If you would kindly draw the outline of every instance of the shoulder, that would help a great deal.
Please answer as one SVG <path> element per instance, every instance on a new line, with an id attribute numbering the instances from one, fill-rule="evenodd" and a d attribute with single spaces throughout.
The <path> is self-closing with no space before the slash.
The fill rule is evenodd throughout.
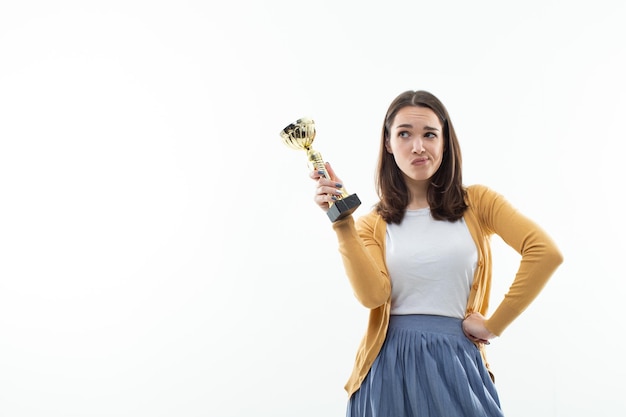
<path id="1" fill-rule="evenodd" d="M 475 184 L 466 187 L 467 203 L 470 207 L 481 206 L 479 205 L 492 203 L 498 199 L 503 197 L 499 193 L 487 186 L 482 184 Z"/>
<path id="2" fill-rule="evenodd" d="M 357 225 L 362 226 L 368 226 L 373 228 L 379 222 L 385 222 L 375 208 L 367 213 L 359 217 L 357 221 Z"/>
<path id="3" fill-rule="evenodd" d="M 373 208 L 367 213 L 363 215 L 362 215 L 358 218 L 358 222 L 374 222 L 381 218 L 381 216 L 380 216 L 375 208 Z"/>
<path id="4" fill-rule="evenodd" d="M 386 223 L 382 217 L 375 208 L 369 212 L 359 217 L 356 223 L 357 229 L 361 232 L 365 232 L 371 235 L 375 235 L 382 232 L 383 234 L 386 230 Z"/>

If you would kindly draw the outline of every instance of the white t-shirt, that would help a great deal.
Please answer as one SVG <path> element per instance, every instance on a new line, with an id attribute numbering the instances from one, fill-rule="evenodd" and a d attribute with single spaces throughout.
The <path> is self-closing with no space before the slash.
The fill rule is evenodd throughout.
<path id="1" fill-rule="evenodd" d="M 386 239 L 386 260 L 392 286 L 391 313 L 395 315 L 418 314 L 438 315 L 451 317 L 464 318 L 468 298 L 477 261 L 477 249 L 463 218 L 455 222 L 433 220 L 429 208 L 415 210 L 407 210 L 401 224 L 388 224 Z"/>

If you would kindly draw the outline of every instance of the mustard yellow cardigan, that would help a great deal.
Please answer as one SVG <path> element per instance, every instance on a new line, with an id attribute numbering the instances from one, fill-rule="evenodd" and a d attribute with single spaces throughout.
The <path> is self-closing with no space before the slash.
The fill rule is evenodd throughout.
<path id="1" fill-rule="evenodd" d="M 561 253 L 551 238 L 535 223 L 520 213 L 499 194 L 481 184 L 467 187 L 467 209 L 463 217 L 478 249 L 478 259 L 474 278 L 467 303 L 466 316 L 474 312 L 479 312 L 487 317 L 492 271 L 490 236 L 495 233 L 522 256 L 519 267 L 513 282 L 503 300 L 486 322 L 487 329 L 499 336 L 509 324 L 522 313 L 541 291 L 547 281 L 563 260 Z M 346 273 L 357 299 L 370 310 L 368 326 L 357 353 L 353 371 L 345 387 L 349 396 L 357 391 L 377 356 L 385 339 L 389 321 L 390 311 L 391 285 L 385 261 L 386 223 L 374 210 L 359 218 L 357 222 L 350 216 L 333 223 Z M 479 345 L 483 359 L 488 369 L 483 344 Z"/>

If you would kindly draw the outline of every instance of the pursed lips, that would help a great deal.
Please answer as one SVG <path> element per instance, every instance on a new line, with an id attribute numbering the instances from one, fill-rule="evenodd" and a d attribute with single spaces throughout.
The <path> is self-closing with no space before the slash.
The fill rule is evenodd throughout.
<path id="1" fill-rule="evenodd" d="M 426 162 L 430 158 L 426 157 L 421 157 L 414 159 L 411 161 L 411 165 L 420 165 Z"/>

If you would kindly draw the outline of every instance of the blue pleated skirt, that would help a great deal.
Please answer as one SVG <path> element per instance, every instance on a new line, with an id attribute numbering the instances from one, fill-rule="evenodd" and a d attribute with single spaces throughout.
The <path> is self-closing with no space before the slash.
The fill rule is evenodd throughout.
<path id="1" fill-rule="evenodd" d="M 347 409 L 347 417 L 503 417 L 495 387 L 483 362 L 479 350 L 462 332 L 462 320 L 449 317 L 425 315 L 392 315 L 386 339 L 377 358 L 359 389 L 350 398 Z"/>

